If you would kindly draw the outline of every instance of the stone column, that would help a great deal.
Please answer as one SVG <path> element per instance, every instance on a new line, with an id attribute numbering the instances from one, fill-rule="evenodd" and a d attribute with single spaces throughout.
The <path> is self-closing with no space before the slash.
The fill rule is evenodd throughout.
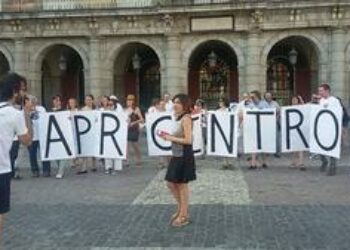
<path id="1" fill-rule="evenodd" d="M 91 37 L 90 39 L 89 62 L 89 66 L 87 71 L 84 72 L 88 75 L 88 80 L 85 84 L 85 94 L 93 94 L 97 98 L 103 95 L 107 95 L 111 94 L 111 90 L 108 84 L 103 79 L 103 70 L 101 56 L 101 40 L 97 37 Z"/>
<path id="2" fill-rule="evenodd" d="M 247 42 L 246 53 L 245 76 L 245 81 L 240 83 L 240 93 L 254 90 L 265 91 L 266 89 L 266 78 L 265 80 L 266 71 L 265 67 L 262 66 L 260 60 L 261 45 L 260 40 L 260 31 L 253 31 L 248 33 Z M 268 59 L 263 58 L 264 61 Z"/>
<path id="3" fill-rule="evenodd" d="M 22 39 L 18 39 L 16 40 L 15 41 L 14 63 L 14 67 L 13 71 L 19 74 L 24 75 L 25 75 L 26 71 L 26 64 L 27 60 L 26 53 L 24 46 L 24 40 Z"/>
<path id="4" fill-rule="evenodd" d="M 183 93 L 187 93 L 187 84 L 186 77 L 182 74 L 184 74 L 183 66 L 181 64 L 181 42 L 179 34 L 169 34 L 167 37 L 167 49 L 165 54 L 166 56 L 165 60 L 166 66 L 164 73 L 165 73 L 165 77 L 163 77 L 162 88 L 161 88 L 163 92 L 168 92 L 172 95 L 182 92 Z"/>
<path id="5" fill-rule="evenodd" d="M 345 31 L 342 29 L 335 29 L 331 31 L 331 66 L 330 64 L 331 75 L 330 86 L 331 84 L 333 95 L 339 96 L 343 98 L 347 98 L 349 96 L 345 93 L 348 90 L 345 84 Z"/>

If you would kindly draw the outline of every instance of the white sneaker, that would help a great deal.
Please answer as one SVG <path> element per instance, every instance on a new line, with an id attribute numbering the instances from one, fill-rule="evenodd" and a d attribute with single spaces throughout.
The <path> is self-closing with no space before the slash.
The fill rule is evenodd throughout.
<path id="1" fill-rule="evenodd" d="M 63 177 L 63 175 L 61 174 L 57 174 L 56 177 L 56 179 L 62 179 Z"/>

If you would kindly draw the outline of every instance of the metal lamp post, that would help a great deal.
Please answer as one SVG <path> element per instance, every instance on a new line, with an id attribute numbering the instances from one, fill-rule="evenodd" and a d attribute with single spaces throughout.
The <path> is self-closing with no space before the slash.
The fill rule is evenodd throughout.
<path id="1" fill-rule="evenodd" d="M 296 92 L 296 66 L 298 54 L 298 52 L 293 48 L 289 53 L 289 61 L 290 63 L 293 67 L 293 93 L 294 95 L 298 94 Z"/>

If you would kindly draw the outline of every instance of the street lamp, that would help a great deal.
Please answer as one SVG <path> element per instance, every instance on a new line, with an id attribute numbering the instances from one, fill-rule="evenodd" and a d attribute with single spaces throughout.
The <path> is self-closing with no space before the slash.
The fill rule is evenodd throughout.
<path id="1" fill-rule="evenodd" d="M 289 61 L 290 63 L 293 67 L 293 91 L 294 95 L 298 94 L 296 92 L 296 66 L 298 54 L 298 52 L 293 48 L 289 53 Z"/>
<path id="2" fill-rule="evenodd" d="M 67 61 L 66 59 L 62 54 L 59 59 L 58 66 L 61 72 L 65 72 L 67 69 Z"/>
<path id="3" fill-rule="evenodd" d="M 140 84 L 139 73 L 141 66 L 141 60 L 138 54 L 136 53 L 135 53 L 132 59 L 133 68 L 136 72 L 136 85 L 137 95 L 139 95 L 140 86 L 139 86 Z M 138 97 L 137 99 L 139 99 Z"/>
<path id="4" fill-rule="evenodd" d="M 213 68 L 216 66 L 217 62 L 217 58 L 218 58 L 214 51 L 210 51 L 212 52 L 208 55 L 208 59 L 209 65 L 212 69 Z"/>

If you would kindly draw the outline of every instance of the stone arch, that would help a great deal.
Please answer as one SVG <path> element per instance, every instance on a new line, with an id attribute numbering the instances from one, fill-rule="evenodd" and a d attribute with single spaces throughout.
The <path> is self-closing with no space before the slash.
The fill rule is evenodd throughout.
<path id="1" fill-rule="evenodd" d="M 63 40 L 64 41 L 49 41 L 45 43 L 41 44 L 41 45 L 37 50 L 37 51 L 33 56 L 33 64 L 35 68 L 34 71 L 40 71 L 41 65 L 44 58 L 47 52 L 53 47 L 57 45 L 64 45 L 69 47 L 76 51 L 82 59 L 84 66 L 85 70 L 89 68 L 89 58 L 87 54 L 87 51 L 82 48 L 82 47 L 71 41 L 67 41 Z"/>
<path id="2" fill-rule="evenodd" d="M 195 50 L 197 48 L 202 44 L 203 44 L 209 41 L 218 41 L 222 42 L 227 45 L 233 50 L 237 57 L 238 64 L 239 68 L 245 65 L 245 57 L 243 52 L 240 46 L 229 39 L 221 37 L 210 36 L 206 36 L 198 39 L 194 39 L 190 44 L 184 51 L 183 53 L 182 62 L 183 65 L 188 65 L 189 61 L 189 60 L 191 56 Z"/>
<path id="3" fill-rule="evenodd" d="M 326 59 L 322 44 L 313 36 L 306 34 L 302 34 L 299 32 L 284 32 L 269 40 L 264 47 L 261 53 L 261 64 L 265 66 L 266 82 L 266 90 L 275 93 L 278 100 L 285 105 L 290 103 L 291 97 L 294 94 L 302 95 L 307 101 L 311 96 L 311 94 L 315 89 L 318 83 L 320 76 L 320 69 L 322 64 Z M 290 60 L 290 54 L 293 50 L 297 52 L 296 56 L 296 64 L 292 64 Z"/>
<path id="4" fill-rule="evenodd" d="M 312 35 L 304 33 L 306 32 L 294 31 L 286 31 L 288 32 L 283 32 L 278 34 L 277 36 L 275 35 L 265 43 L 260 56 L 260 61 L 261 65 L 265 65 L 269 53 L 273 47 L 275 45 L 280 41 L 286 38 L 294 36 L 302 37 L 309 40 L 314 46 L 317 52 L 319 60 L 319 64 L 324 63 L 327 59 L 327 54 L 326 52 L 328 51 L 326 47 L 322 45 L 322 43 L 315 37 Z"/>
<path id="5" fill-rule="evenodd" d="M 118 46 L 111 54 L 108 61 L 110 67 L 112 66 L 111 71 L 113 75 L 113 88 L 116 95 L 123 101 L 126 95 L 131 94 L 137 95 L 136 96 L 140 106 L 143 111 L 147 110 L 151 104 L 153 98 L 160 97 L 161 93 L 161 79 L 163 75 L 162 68 L 164 68 L 164 62 L 162 63 L 162 53 L 159 48 L 140 41 L 134 41 L 132 42 L 128 41 Z M 136 54 L 139 60 L 139 68 L 137 69 L 133 68 L 133 59 Z"/>
<path id="6" fill-rule="evenodd" d="M 187 52 L 191 51 L 186 64 L 188 72 L 187 76 L 188 78 L 187 85 L 189 94 L 193 99 L 202 98 L 207 103 L 208 107 L 212 108 L 216 106 L 219 99 L 222 98 L 227 98 L 229 101 L 238 100 L 239 92 L 239 88 L 238 57 L 236 51 L 228 44 L 219 39 L 206 40 L 200 43 L 194 48 L 190 48 Z M 213 59 L 209 58 L 215 58 L 213 64 Z"/>
<path id="7" fill-rule="evenodd" d="M 111 53 L 109 54 L 106 67 L 108 68 L 110 72 L 113 72 L 114 64 L 115 61 L 118 56 L 121 52 L 123 48 L 124 48 L 130 44 L 137 43 L 142 44 L 146 46 L 151 48 L 157 55 L 159 59 L 160 63 L 161 71 L 166 67 L 165 60 L 165 56 L 163 52 L 160 47 L 156 46 L 157 45 L 151 42 L 146 39 L 131 39 L 133 40 L 128 40 L 124 41 L 111 49 Z"/>
<path id="8" fill-rule="evenodd" d="M 0 51 L 4 56 L 6 58 L 9 65 L 10 70 L 13 70 L 14 68 L 14 58 L 12 54 L 8 48 L 4 45 L 0 43 Z"/>

